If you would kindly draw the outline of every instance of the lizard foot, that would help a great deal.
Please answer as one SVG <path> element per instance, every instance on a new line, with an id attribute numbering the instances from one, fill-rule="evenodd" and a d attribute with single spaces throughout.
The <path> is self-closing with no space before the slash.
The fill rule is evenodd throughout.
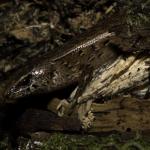
<path id="1" fill-rule="evenodd" d="M 94 119 L 94 116 L 92 112 L 92 107 L 91 106 L 93 101 L 91 100 L 88 101 L 84 103 L 79 105 L 78 110 L 78 115 L 80 122 L 81 120 L 82 128 L 86 130 L 86 129 L 90 128 Z"/>
<path id="2" fill-rule="evenodd" d="M 58 113 L 58 117 L 59 116 L 61 117 L 65 115 L 65 111 L 66 113 L 67 111 L 70 103 L 66 100 L 65 99 L 61 100 L 61 101 L 58 105 L 56 109 L 57 109 Z"/>
<path id="3" fill-rule="evenodd" d="M 81 121 L 82 123 L 82 128 L 86 130 L 87 129 L 91 127 L 92 123 L 94 120 L 94 116 L 92 112 L 90 110 L 87 114 L 87 116 L 83 116 Z"/>

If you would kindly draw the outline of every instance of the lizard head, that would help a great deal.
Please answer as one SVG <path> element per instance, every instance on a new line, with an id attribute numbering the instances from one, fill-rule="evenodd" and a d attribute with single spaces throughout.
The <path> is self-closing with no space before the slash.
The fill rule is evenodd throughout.
<path id="1" fill-rule="evenodd" d="M 6 98 L 9 99 L 16 99 L 28 96 L 34 94 L 41 93 L 46 90 L 44 88 L 46 85 L 47 80 L 44 78 L 46 78 L 44 74 L 45 74 L 45 71 L 42 69 L 37 68 L 39 69 L 34 69 L 28 73 L 19 77 L 18 79 L 15 79 L 6 91 L 5 94 Z M 49 78 L 51 75 L 52 74 L 49 74 Z"/>

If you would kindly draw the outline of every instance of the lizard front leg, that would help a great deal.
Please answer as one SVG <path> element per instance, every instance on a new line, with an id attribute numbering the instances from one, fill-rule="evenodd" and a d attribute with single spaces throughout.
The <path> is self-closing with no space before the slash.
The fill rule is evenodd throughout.
<path id="1" fill-rule="evenodd" d="M 91 107 L 93 100 L 89 100 L 85 102 L 81 103 L 78 103 L 78 99 L 72 99 L 72 102 L 68 102 L 68 100 L 64 99 L 58 104 L 57 108 L 58 112 L 58 116 L 63 117 L 61 116 L 67 115 L 71 115 L 74 111 L 76 107 L 78 117 L 81 122 L 82 126 L 83 129 L 87 129 L 91 126 L 94 119 L 94 116 L 91 111 Z M 75 93 L 77 91 L 77 87 L 72 93 L 71 95 Z"/>
<path id="2" fill-rule="evenodd" d="M 88 74 L 87 74 L 85 76 L 84 71 L 82 75 L 80 84 L 76 88 L 71 94 L 68 100 L 62 100 L 57 107 L 59 117 L 60 116 L 67 115 L 71 115 L 74 111 L 76 107 L 77 109 L 77 111 L 78 117 L 82 124 L 84 129 L 90 127 L 91 123 L 92 122 L 94 118 L 90 110 L 92 102 L 92 100 L 89 100 L 83 103 L 78 103 L 80 97 L 84 92 L 85 88 L 87 88 L 89 82 L 91 81 L 92 77 L 92 68 L 88 69 Z M 87 73 L 87 68 L 86 69 L 85 68 L 86 72 Z"/>
<path id="3" fill-rule="evenodd" d="M 73 91 L 68 99 L 66 101 L 65 99 L 61 101 L 57 107 L 58 113 L 59 114 L 60 112 L 59 111 L 65 110 L 61 107 L 66 107 L 67 104 L 69 107 L 69 102 L 70 104 L 70 112 L 69 110 L 68 114 L 71 114 L 71 108 L 72 110 L 77 103 L 77 100 L 80 95 L 82 95 L 82 92 L 83 94 L 85 88 L 91 77 L 92 68 L 90 68 L 85 65 L 84 67 L 83 65 L 83 71 L 81 75 L 79 84 Z M 61 113 L 65 114 L 62 112 L 61 112 Z"/>
<path id="4" fill-rule="evenodd" d="M 71 94 L 69 98 L 70 99 L 65 99 L 61 100 L 56 109 L 57 109 L 58 113 L 58 116 L 62 117 L 62 116 L 66 115 L 71 114 L 71 110 L 73 107 L 73 99 L 78 89 L 78 88 L 77 86 Z"/>

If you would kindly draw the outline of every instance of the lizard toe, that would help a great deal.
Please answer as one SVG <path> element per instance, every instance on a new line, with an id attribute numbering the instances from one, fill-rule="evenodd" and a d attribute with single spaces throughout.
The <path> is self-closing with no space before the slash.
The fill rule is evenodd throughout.
<path id="1" fill-rule="evenodd" d="M 60 116 L 61 117 L 65 115 L 65 111 L 68 110 L 65 108 L 67 108 L 69 104 L 67 100 L 64 99 L 62 100 L 61 101 L 58 105 L 56 109 L 57 109 L 58 113 L 57 112 L 58 116 Z"/>

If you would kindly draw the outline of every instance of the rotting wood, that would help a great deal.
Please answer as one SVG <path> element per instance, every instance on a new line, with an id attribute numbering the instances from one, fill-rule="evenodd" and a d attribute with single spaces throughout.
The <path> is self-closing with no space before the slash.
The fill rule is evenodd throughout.
<path id="1" fill-rule="evenodd" d="M 106 102 L 102 104 L 93 103 L 92 106 L 92 111 L 94 114 L 95 118 L 90 129 L 89 129 L 84 132 L 90 133 L 113 132 L 113 131 L 125 133 L 123 132 L 136 132 L 141 131 L 143 132 L 150 131 L 150 118 L 149 114 L 150 110 L 150 100 L 141 100 L 134 98 L 124 97 L 120 97 Z M 48 109 L 52 111 L 46 111 L 35 109 L 30 109 L 25 112 L 22 117 L 18 120 L 17 124 L 17 128 L 21 131 L 33 132 L 38 131 L 49 131 L 47 132 L 56 131 L 68 131 L 81 132 L 81 125 L 79 120 L 78 120 L 76 115 L 69 116 L 59 117 L 55 114 L 57 112 L 55 108 L 56 108 L 58 102 L 60 101 L 57 99 L 53 99 L 49 105 Z"/>
<path id="2" fill-rule="evenodd" d="M 59 131 L 78 132 L 81 130 L 81 126 L 79 120 L 78 121 L 77 117 L 66 117 L 66 116 L 62 118 L 57 116 L 57 115 L 49 111 L 42 110 L 36 109 L 28 109 L 17 122 L 16 124 L 18 132 L 21 134 L 25 134 L 40 131 L 45 131 L 49 132 L 54 131 Z"/>
<path id="3" fill-rule="evenodd" d="M 127 98 L 118 98 L 107 102 L 103 104 L 98 104 L 94 103 L 92 107 L 93 107 L 93 112 L 95 116 L 95 120 L 93 123 L 93 127 L 88 131 L 91 132 L 98 132 L 105 131 L 103 132 L 112 131 L 117 131 L 121 132 L 132 131 L 146 131 L 150 130 L 150 118 L 149 114 L 150 108 L 150 101 L 148 100 L 139 100 L 134 98 L 130 98 L 126 97 Z"/>

